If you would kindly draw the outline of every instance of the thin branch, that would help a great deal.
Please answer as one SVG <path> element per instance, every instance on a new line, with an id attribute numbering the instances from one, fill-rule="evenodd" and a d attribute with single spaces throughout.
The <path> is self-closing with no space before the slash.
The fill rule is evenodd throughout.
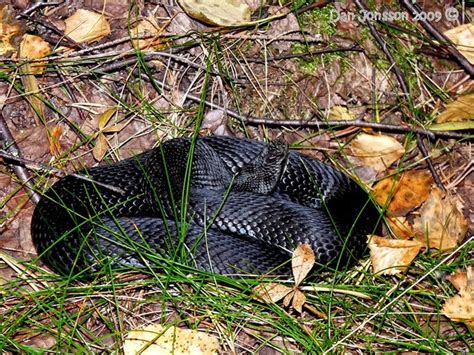
<path id="1" fill-rule="evenodd" d="M 7 125 L 3 115 L 3 111 L 0 111 L 0 140 L 4 149 L 7 149 L 11 156 L 21 159 L 21 155 L 20 150 L 13 137 Z M 14 172 L 27 189 L 27 192 L 30 197 L 31 201 L 35 204 L 39 203 L 40 197 L 35 191 L 34 187 L 31 181 L 31 177 L 28 171 L 23 167 L 16 165 L 12 165 L 11 167 Z"/>
<path id="2" fill-rule="evenodd" d="M 419 5 L 410 0 L 401 0 L 400 2 L 412 15 L 417 18 L 420 23 L 425 30 L 438 41 L 442 44 L 446 46 L 446 48 L 450 54 L 465 71 L 472 77 L 474 77 L 474 66 L 467 60 L 463 54 L 458 51 L 458 50 L 445 35 L 437 30 L 426 18 L 426 16 L 420 16 L 423 12 Z"/>
<path id="3" fill-rule="evenodd" d="M 75 178 L 101 186 L 110 190 L 124 195 L 125 191 L 115 186 L 97 181 L 90 177 L 86 175 L 77 173 L 68 173 L 60 169 L 55 168 L 44 164 L 39 164 L 33 161 L 15 156 L 6 152 L 6 151 L 0 148 L 0 157 L 10 162 L 10 164 L 15 163 L 14 166 L 23 168 L 24 167 L 30 170 L 40 172 L 44 172 L 53 173 L 59 177 L 63 177 L 67 175 L 75 177 Z"/>

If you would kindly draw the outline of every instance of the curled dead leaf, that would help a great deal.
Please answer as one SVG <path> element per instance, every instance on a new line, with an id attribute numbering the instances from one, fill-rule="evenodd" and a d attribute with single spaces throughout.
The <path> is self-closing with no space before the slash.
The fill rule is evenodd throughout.
<path id="1" fill-rule="evenodd" d="M 358 166 L 364 166 L 372 168 L 379 173 L 386 170 L 389 166 L 399 159 L 405 152 L 403 146 L 396 140 L 390 136 L 380 135 L 372 135 L 360 132 L 354 140 L 349 143 L 347 147 L 349 158 Z"/>
<path id="2" fill-rule="evenodd" d="M 459 291 L 464 290 L 468 285 L 468 283 L 467 272 L 459 269 L 458 270 L 449 276 L 448 279 L 455 288 Z M 474 280 L 471 280 L 471 282 L 474 282 Z"/>
<path id="3" fill-rule="evenodd" d="M 129 331 L 124 341 L 123 348 L 124 354 L 129 355 L 141 354 L 145 355 L 158 354 L 204 354 L 209 355 L 214 354 L 218 354 L 220 350 L 219 342 L 217 338 L 207 333 L 195 330 L 184 329 L 172 326 L 166 327 L 159 325 L 150 325 L 142 329 Z"/>
<path id="4" fill-rule="evenodd" d="M 424 243 L 427 247 L 438 249 L 442 251 L 451 249 L 456 247 L 462 240 L 466 234 L 468 229 L 468 223 L 462 213 L 458 208 L 458 200 L 454 197 L 448 196 L 444 196 L 441 190 L 437 188 L 433 188 L 428 199 L 420 209 L 420 215 L 414 221 L 413 227 L 416 239 Z"/>
<path id="5" fill-rule="evenodd" d="M 298 287 L 303 279 L 306 277 L 313 267 L 315 263 L 316 259 L 314 252 L 309 244 L 302 244 L 297 247 L 293 253 L 292 258 L 292 271 L 294 276 L 295 282 L 295 286 Z"/>
<path id="6" fill-rule="evenodd" d="M 178 2 L 185 12 L 191 17 L 208 24 L 220 26 L 238 26 L 250 22 L 251 8 L 238 0 L 178 0 Z"/>
<path id="7" fill-rule="evenodd" d="M 382 206 L 386 206 L 388 202 L 387 210 L 393 216 L 404 216 L 409 212 L 421 205 L 428 198 L 433 180 L 432 176 L 428 171 L 420 170 L 413 170 L 404 172 L 399 176 L 393 176 L 382 180 L 375 185 L 374 190 L 374 199 Z"/>
<path id="8" fill-rule="evenodd" d="M 104 157 L 108 149 L 108 141 L 105 135 L 101 132 L 98 135 L 95 143 L 96 143 L 94 147 L 92 152 L 95 159 L 100 162 Z"/>
<path id="9" fill-rule="evenodd" d="M 74 14 L 65 20 L 65 34 L 78 43 L 90 43 L 101 39 L 111 33 L 110 25 L 104 15 L 98 14 L 98 13 L 83 9 L 78 9 Z"/>
<path id="10" fill-rule="evenodd" d="M 386 275 L 394 275 L 406 271 L 408 267 L 418 254 L 423 244 L 415 240 L 399 240 L 387 239 L 377 236 L 372 236 L 369 241 L 370 257 L 374 272 Z"/>

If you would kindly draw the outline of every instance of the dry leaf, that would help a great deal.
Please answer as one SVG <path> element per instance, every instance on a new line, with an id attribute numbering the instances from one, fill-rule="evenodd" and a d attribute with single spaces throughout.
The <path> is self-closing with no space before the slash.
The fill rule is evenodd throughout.
<path id="1" fill-rule="evenodd" d="M 427 247 L 442 250 L 448 250 L 456 247 L 464 237 L 468 229 L 468 223 L 457 206 L 457 200 L 453 197 L 448 196 L 444 197 L 442 192 L 437 188 L 433 188 L 428 199 L 420 209 L 420 215 L 414 221 L 413 227 L 416 239 L 422 241 Z"/>
<path id="2" fill-rule="evenodd" d="M 263 284 L 254 287 L 253 292 L 259 299 L 266 303 L 275 303 L 279 301 L 289 294 L 293 289 L 289 287 L 278 283 L 269 283 Z"/>
<path id="3" fill-rule="evenodd" d="M 302 308 L 306 301 L 306 297 L 305 296 L 300 290 L 296 289 L 295 289 L 293 293 L 292 304 L 292 308 L 296 310 L 298 313 L 302 313 Z"/>
<path id="4" fill-rule="evenodd" d="M 294 251 L 292 257 L 292 269 L 295 281 L 295 286 L 298 287 L 302 280 L 306 277 L 313 267 L 315 263 L 316 259 L 315 255 L 310 245 L 306 244 L 300 244 Z"/>
<path id="5" fill-rule="evenodd" d="M 463 271 L 459 269 L 448 277 L 448 279 L 452 284 L 458 291 L 464 290 L 467 286 L 468 285 L 467 272 Z M 471 282 L 474 282 L 474 280 L 471 280 Z"/>
<path id="6" fill-rule="evenodd" d="M 15 48 L 12 44 L 12 39 L 22 33 L 22 29 L 19 23 L 15 21 L 14 10 L 11 5 L 4 4 L 0 6 L 0 56 L 9 56 L 15 52 Z"/>
<path id="7" fill-rule="evenodd" d="M 65 20 L 65 34 L 78 43 L 90 43 L 101 39 L 111 33 L 110 25 L 107 20 L 103 15 L 90 11 L 82 9 L 78 9 L 72 16 Z"/>
<path id="8" fill-rule="evenodd" d="M 128 333 L 124 341 L 123 349 L 124 355 L 131 355 L 140 354 L 144 355 L 161 354 L 218 354 L 220 350 L 219 342 L 217 338 L 207 333 L 195 330 L 184 329 L 176 327 L 164 327 L 160 325 L 150 325 L 140 330 L 133 330 Z"/>
<path id="9" fill-rule="evenodd" d="M 49 44 L 40 37 L 33 35 L 25 34 L 21 42 L 20 46 L 19 57 L 22 59 L 39 59 L 45 57 L 51 53 L 51 48 Z M 45 64 L 44 62 L 35 62 L 22 65 L 25 67 L 22 73 L 27 74 L 42 74 L 44 70 Z"/>
<path id="10" fill-rule="evenodd" d="M 102 131 L 106 127 L 113 115 L 117 112 L 117 108 L 111 108 L 109 109 L 108 109 L 101 114 L 98 119 L 98 127 L 99 131 Z"/>
<path id="11" fill-rule="evenodd" d="M 149 38 L 140 39 L 136 39 L 132 40 L 132 44 L 134 48 L 138 49 L 157 48 L 161 48 L 162 44 L 160 37 L 163 30 L 159 25 L 155 17 L 149 16 L 140 21 L 137 26 L 132 29 L 131 33 L 134 37 L 149 36 L 153 36 Z"/>
<path id="12" fill-rule="evenodd" d="M 437 124 L 448 122 L 458 122 L 463 121 L 474 120 L 474 93 L 469 95 L 461 96 L 456 100 L 446 105 L 445 111 L 442 112 L 436 119 Z"/>
<path id="13" fill-rule="evenodd" d="M 329 120 L 354 120 L 357 118 L 347 107 L 341 106 L 334 106 L 330 108 L 330 109 L 328 117 Z"/>
<path id="14" fill-rule="evenodd" d="M 412 228 L 405 217 L 387 217 L 386 221 L 390 229 L 396 238 L 400 239 L 404 239 L 405 240 L 410 238 L 414 236 L 414 233 Z"/>
<path id="15" fill-rule="evenodd" d="M 463 277 L 459 277 L 458 283 L 459 289 L 459 294 L 447 299 L 442 309 L 442 313 L 450 319 L 454 321 L 459 321 L 463 322 L 473 330 L 474 330 L 474 267 L 470 266 L 467 270 Z"/>
<path id="16" fill-rule="evenodd" d="M 185 12 L 191 17 L 211 25 L 224 26 L 238 26 L 250 22 L 251 8 L 237 0 L 178 0 L 178 2 Z"/>
<path id="17" fill-rule="evenodd" d="M 405 216 L 406 214 L 422 204 L 428 198 L 433 181 L 432 176 L 428 171 L 420 170 L 413 170 L 402 173 L 400 176 L 395 176 L 384 179 L 377 183 L 374 188 L 374 198 L 381 206 L 385 206 L 389 200 L 387 210 L 393 216 Z"/>
<path id="18" fill-rule="evenodd" d="M 444 35 L 450 39 L 456 46 L 456 47 L 466 58 L 471 64 L 474 64 L 474 25 L 472 22 L 456 27 L 444 32 Z"/>
<path id="19" fill-rule="evenodd" d="M 61 136 L 63 131 L 62 126 L 58 125 L 55 125 L 51 130 L 49 138 L 50 148 L 50 152 L 53 156 L 58 157 L 61 155 L 61 151 L 62 149 L 61 144 L 59 140 Z"/>
<path id="20" fill-rule="evenodd" d="M 95 146 L 94 147 L 92 152 L 95 159 L 100 162 L 102 160 L 106 153 L 108 149 L 108 141 L 104 134 L 100 132 L 97 137 Z"/>
<path id="21" fill-rule="evenodd" d="M 389 275 L 394 275 L 406 271 L 408 267 L 419 252 L 423 244 L 415 240 L 410 241 L 408 240 L 397 240 L 387 239 L 376 236 L 372 236 L 369 241 L 370 257 L 374 272 Z"/>
<path id="22" fill-rule="evenodd" d="M 352 157 L 355 163 L 359 165 L 370 167 L 377 172 L 385 171 L 389 166 L 400 158 L 405 152 L 404 148 L 398 141 L 391 137 L 382 135 L 372 135 L 361 133 L 348 145 L 349 152 L 348 155 Z"/>

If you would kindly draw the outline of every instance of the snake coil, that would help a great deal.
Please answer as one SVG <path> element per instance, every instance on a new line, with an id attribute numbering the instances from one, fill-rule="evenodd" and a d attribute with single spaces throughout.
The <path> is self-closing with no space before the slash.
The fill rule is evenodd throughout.
<path id="1" fill-rule="evenodd" d="M 214 136 L 198 138 L 194 145 L 190 139 L 173 139 L 150 151 L 108 166 L 101 166 L 82 171 L 90 176 L 94 182 L 83 181 L 71 175 L 62 178 L 45 192 L 34 212 L 32 222 L 32 238 L 38 252 L 48 265 L 60 273 L 83 272 L 87 274 L 98 270 L 106 264 L 113 267 L 150 266 L 164 267 L 165 259 L 177 256 L 178 249 L 187 251 L 182 261 L 200 269 L 223 274 L 261 274 L 274 271 L 285 274 L 289 272 L 288 263 L 292 252 L 299 244 L 307 243 L 314 249 L 319 265 L 332 265 L 338 268 L 349 265 L 360 258 L 366 250 L 366 235 L 373 233 L 378 223 L 378 212 L 366 193 L 353 181 L 341 172 L 327 165 L 292 151 L 288 152 L 285 144 L 277 143 L 267 145 L 253 140 Z M 117 187 L 112 190 L 104 185 Z"/>

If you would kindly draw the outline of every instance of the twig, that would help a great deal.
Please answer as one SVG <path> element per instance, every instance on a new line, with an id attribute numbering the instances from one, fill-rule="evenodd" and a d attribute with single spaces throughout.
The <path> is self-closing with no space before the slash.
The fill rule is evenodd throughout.
<path id="1" fill-rule="evenodd" d="M 33 161 L 15 156 L 6 152 L 6 151 L 0 148 L 0 157 L 5 159 L 16 164 L 14 166 L 23 168 L 24 167 L 28 169 L 40 172 L 44 172 L 53 173 L 60 177 L 68 175 L 87 182 L 93 183 L 99 186 L 101 186 L 110 190 L 124 195 L 125 191 L 115 186 L 97 181 L 90 177 L 86 175 L 75 173 L 68 174 L 62 170 L 43 164 L 39 164 Z"/>
<path id="2" fill-rule="evenodd" d="M 21 17 L 25 17 L 42 7 L 44 7 L 63 4 L 64 0 L 54 1 L 42 1 L 40 0 L 30 7 L 26 9 L 20 14 L 16 17 L 16 19 L 20 19 Z"/>
<path id="3" fill-rule="evenodd" d="M 446 45 L 446 48 L 450 54 L 465 71 L 472 77 L 474 77 L 474 66 L 467 60 L 463 54 L 458 51 L 458 50 L 445 35 L 437 30 L 426 18 L 426 16 L 419 16 L 423 12 L 421 8 L 417 4 L 410 0 L 401 0 L 400 2 L 412 15 L 417 17 L 419 22 L 426 31 L 438 41 L 442 44 Z"/>
<path id="4" fill-rule="evenodd" d="M 442 191 L 446 191 L 446 189 L 438 173 L 435 168 L 430 155 L 428 151 L 424 142 L 424 138 L 421 135 L 417 134 L 417 144 L 419 149 L 423 155 L 426 159 L 427 164 L 430 171 L 436 184 Z"/>
<path id="5" fill-rule="evenodd" d="M 387 44 L 383 39 L 370 21 L 367 21 L 366 23 L 372 35 L 379 45 L 381 49 L 387 57 L 391 64 L 391 69 L 397 78 L 402 91 L 405 97 L 408 98 L 409 93 L 407 84 L 401 71 L 395 60 L 395 59 L 387 48 Z M 367 6 L 359 0 L 354 0 L 354 2 L 360 10 L 364 11 L 368 11 Z"/>
<path id="6" fill-rule="evenodd" d="M 21 159 L 21 155 L 20 150 L 13 137 L 7 125 L 3 115 L 3 113 L 0 109 L 0 140 L 2 143 L 2 147 L 10 152 L 12 157 L 15 157 Z M 13 165 L 11 168 L 20 180 L 25 186 L 27 188 L 27 192 L 30 197 L 31 201 L 35 204 L 39 203 L 40 197 L 35 191 L 32 183 L 31 182 L 31 177 L 27 170 L 21 166 Z"/>
<path id="7" fill-rule="evenodd" d="M 435 131 L 417 127 L 411 127 L 379 123 L 369 122 L 358 120 L 351 121 L 347 120 L 335 121 L 307 120 L 274 120 L 241 115 L 234 111 L 223 107 L 207 100 L 203 104 L 213 109 L 221 110 L 230 116 L 238 119 L 246 124 L 253 125 L 263 125 L 280 127 L 284 126 L 291 127 L 307 127 L 320 129 L 325 128 L 357 127 L 366 128 L 370 128 L 383 131 L 387 131 L 401 133 L 417 133 L 432 139 L 438 138 L 459 139 L 468 139 L 472 136 L 455 132 L 445 131 Z M 190 100 L 198 103 L 201 102 L 200 97 L 189 93 L 185 96 Z M 171 90 L 170 86 L 156 79 L 154 81 L 167 90 Z M 145 80 L 150 80 L 146 75 L 140 76 Z"/>

